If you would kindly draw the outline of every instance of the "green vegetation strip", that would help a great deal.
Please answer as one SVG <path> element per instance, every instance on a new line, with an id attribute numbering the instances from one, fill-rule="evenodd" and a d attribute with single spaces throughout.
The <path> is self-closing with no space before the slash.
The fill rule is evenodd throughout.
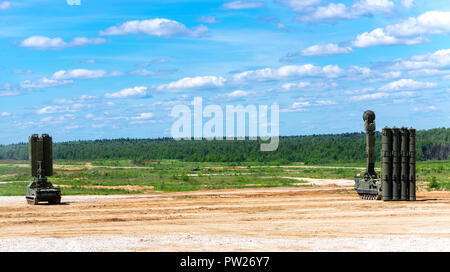
<path id="1" fill-rule="evenodd" d="M 265 187 L 302 186 L 304 182 L 293 179 L 287 179 L 284 177 L 327 179 L 353 179 L 355 174 L 362 171 L 358 168 L 364 168 L 364 163 L 341 164 L 340 166 L 354 168 L 306 168 L 292 167 L 288 168 L 252 163 L 243 163 L 236 165 L 229 163 L 196 163 L 171 160 L 165 160 L 148 163 L 148 168 L 109 168 L 105 167 L 116 164 L 125 167 L 133 165 L 132 161 L 124 160 L 117 162 L 113 160 L 104 160 L 105 166 L 93 168 L 85 166 L 95 162 L 78 162 L 79 167 L 66 167 L 62 169 L 55 166 L 55 175 L 48 179 L 55 184 L 61 187 L 63 195 L 86 194 L 108 195 L 113 194 L 136 194 L 152 192 L 147 187 L 152 186 L 154 191 L 174 192 L 179 191 L 190 191 L 210 189 L 255 188 Z M 417 173 L 419 182 L 434 190 L 449 190 L 450 161 L 427 161 L 417 163 Z M 12 164 L 0 167 L 0 196 L 25 195 L 27 185 L 32 179 L 29 175 L 29 168 Z M 122 187 L 115 189 L 114 186 L 128 186 L 135 186 L 132 191 Z M 57 161 L 56 164 L 72 164 L 72 161 Z M 97 188 L 103 186 L 109 188 Z M 300 166 L 304 165 L 296 163 Z"/>

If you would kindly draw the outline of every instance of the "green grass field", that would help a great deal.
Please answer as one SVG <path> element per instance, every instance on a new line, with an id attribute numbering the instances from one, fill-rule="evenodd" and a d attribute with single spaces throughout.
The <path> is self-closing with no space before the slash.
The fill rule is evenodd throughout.
<path id="1" fill-rule="evenodd" d="M 60 186 L 64 195 L 85 194 L 96 194 L 100 195 L 117 194 L 131 194 L 150 193 L 158 191 L 170 192 L 179 191 L 189 191 L 211 189 L 251 188 L 289 186 L 308 186 L 297 180 L 283 178 L 288 177 L 339 179 L 353 179 L 354 175 L 359 172 L 365 167 L 365 163 L 340 164 L 330 165 L 348 168 L 299 168 L 293 166 L 305 166 L 301 163 L 291 164 L 289 168 L 259 163 L 205 163 L 185 162 L 174 160 L 167 160 L 146 162 L 136 165 L 129 160 L 105 160 L 92 162 L 74 161 L 55 161 L 55 175 L 48 179 L 56 186 Z M 25 195 L 26 186 L 31 180 L 27 161 L 0 161 L 0 196 Z M 418 162 L 416 167 L 419 185 L 434 190 L 450 190 L 450 161 L 428 161 L 426 162 Z M 133 191 L 122 186 L 134 186 Z M 62 165 L 66 166 L 64 168 L 58 167 Z"/>

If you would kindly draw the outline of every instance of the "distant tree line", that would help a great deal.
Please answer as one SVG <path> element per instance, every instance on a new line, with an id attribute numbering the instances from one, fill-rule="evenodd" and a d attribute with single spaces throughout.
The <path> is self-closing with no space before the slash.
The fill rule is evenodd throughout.
<path id="1" fill-rule="evenodd" d="M 278 162 L 282 163 L 291 162 L 304 162 L 308 164 L 336 162 L 360 162 L 365 160 L 365 133 L 346 133 L 342 134 L 313 135 L 309 136 L 290 136 L 280 137 L 279 148 L 273 152 L 260 152 L 261 141 L 241 140 L 229 141 L 225 140 L 177 141 L 170 138 L 146 139 L 132 139 L 128 138 L 85 141 L 77 141 L 54 143 L 53 150 L 54 159 L 80 160 L 129 159 L 138 162 L 165 159 L 177 159 L 185 161 L 200 162 Z M 447 160 L 450 152 L 450 128 L 438 128 L 434 129 L 417 131 L 417 160 Z M 28 146 L 25 142 L 20 144 L 0 145 L 0 160 L 28 160 Z M 376 132 L 376 160 L 379 161 L 381 142 L 381 133 Z"/>

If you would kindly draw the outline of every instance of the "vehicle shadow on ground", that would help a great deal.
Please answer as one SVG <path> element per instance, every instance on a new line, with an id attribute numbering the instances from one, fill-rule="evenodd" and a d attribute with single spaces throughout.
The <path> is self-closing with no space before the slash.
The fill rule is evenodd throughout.
<path id="1" fill-rule="evenodd" d="M 62 202 L 58 204 L 43 203 L 39 203 L 35 205 L 37 206 L 56 206 L 65 205 L 69 205 L 72 203 L 70 202 Z"/>
<path id="2" fill-rule="evenodd" d="M 444 200 L 444 199 L 431 198 L 433 199 L 420 199 L 414 201 L 419 202 L 433 201 Z"/>

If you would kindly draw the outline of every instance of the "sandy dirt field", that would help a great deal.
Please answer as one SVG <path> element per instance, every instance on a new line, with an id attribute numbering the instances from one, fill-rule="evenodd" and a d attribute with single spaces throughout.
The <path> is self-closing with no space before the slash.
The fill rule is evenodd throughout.
<path id="1" fill-rule="evenodd" d="M 360 199 L 346 183 L 335 182 L 320 187 L 272 188 L 204 191 L 176 193 L 157 193 L 145 195 L 98 196 L 63 196 L 63 205 L 52 206 L 44 204 L 35 206 L 26 205 L 24 197 L 0 197 L 0 251 L 450 251 L 450 192 L 435 192 L 419 191 L 417 202 L 386 202 Z"/>

